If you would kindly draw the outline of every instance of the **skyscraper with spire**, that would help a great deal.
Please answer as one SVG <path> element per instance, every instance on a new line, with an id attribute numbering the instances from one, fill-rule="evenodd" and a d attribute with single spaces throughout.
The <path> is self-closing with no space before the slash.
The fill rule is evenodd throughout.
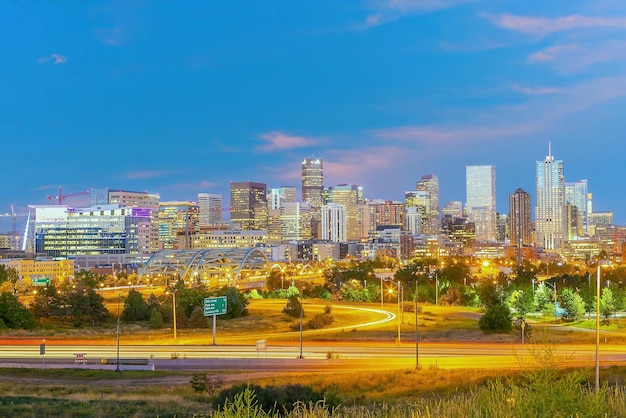
<path id="1" fill-rule="evenodd" d="M 537 246 L 541 247 L 546 250 L 556 250 L 561 248 L 565 239 L 566 223 L 566 216 L 565 185 L 563 161 L 555 159 L 551 152 L 551 145 L 549 145 L 548 155 L 545 160 L 536 162 L 536 212 L 535 210 L 536 224 Z"/>

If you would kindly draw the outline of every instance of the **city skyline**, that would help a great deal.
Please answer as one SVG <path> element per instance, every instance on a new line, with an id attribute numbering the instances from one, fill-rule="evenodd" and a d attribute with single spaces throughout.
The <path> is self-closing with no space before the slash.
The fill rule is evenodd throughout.
<path id="1" fill-rule="evenodd" d="M 465 199 L 465 166 L 494 165 L 497 171 L 497 212 L 508 213 L 508 196 L 520 187 L 530 193 L 533 209 L 536 204 L 535 163 L 546 158 L 550 141 L 554 157 L 563 161 L 565 182 L 587 180 L 595 211 L 614 211 L 616 224 L 626 224 L 626 196 L 620 181 L 626 173 L 621 157 L 625 127 L 618 110 L 626 98 L 626 77 L 620 74 L 624 66 L 623 33 L 626 29 L 626 6 L 616 1 L 546 2 L 531 1 L 513 6 L 493 1 L 444 0 L 436 2 L 397 1 L 353 2 L 350 7 L 323 0 L 312 7 L 251 4 L 236 8 L 229 2 L 188 2 L 174 5 L 116 1 L 33 5 L 11 1 L 0 5 L 5 39 L 20 39 L 6 44 L 0 76 L 5 90 L 0 103 L 0 123 L 6 183 L 0 198 L 0 213 L 27 211 L 27 205 L 52 204 L 60 186 L 69 195 L 97 187 L 158 193 L 162 201 L 196 200 L 198 193 L 219 194 L 228 199 L 230 182 L 263 182 L 270 188 L 301 185 L 301 160 L 320 157 L 324 162 L 324 185 L 358 184 L 367 198 L 401 201 L 425 173 L 437 175 L 440 186 L 439 206 Z M 84 207 L 85 196 L 76 196 L 65 203 Z M 0 218 L 0 231 L 10 231 L 10 218 Z"/>

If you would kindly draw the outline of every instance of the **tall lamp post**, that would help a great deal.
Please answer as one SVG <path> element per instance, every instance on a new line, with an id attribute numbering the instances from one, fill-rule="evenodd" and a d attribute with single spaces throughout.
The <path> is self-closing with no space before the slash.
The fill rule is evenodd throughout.
<path id="1" fill-rule="evenodd" d="M 174 289 L 173 293 L 172 294 L 173 316 L 173 324 L 174 336 L 174 340 L 178 339 L 177 338 L 177 327 L 176 308 L 176 298 L 175 296 L 178 289 Z"/>
<path id="2" fill-rule="evenodd" d="M 603 260 L 598 260 L 597 266 L 596 289 L 596 322 L 595 326 L 596 330 L 596 336 L 595 359 L 595 391 L 597 395 L 599 392 L 599 354 L 600 334 L 599 330 L 600 326 L 600 297 L 601 275 L 601 267 L 610 265 L 609 261 Z"/>
<path id="3" fill-rule="evenodd" d="M 116 334 L 117 344 L 116 365 L 116 372 L 120 372 L 120 317 L 120 309 L 121 293 L 119 293 L 118 296 L 117 311 L 118 309 L 117 326 Z"/>
<path id="4" fill-rule="evenodd" d="M 300 296 L 300 305 L 301 303 L 300 310 L 300 322 L 299 326 L 300 336 L 300 351 L 299 358 L 301 359 L 305 358 L 303 356 L 303 298 L 304 288 L 303 286 L 302 292 Z"/>
<path id="5" fill-rule="evenodd" d="M 415 284 L 415 292 L 414 296 L 415 308 L 415 364 L 416 362 L 415 369 L 418 370 L 419 368 L 419 343 L 418 320 L 418 283 L 420 279 L 416 279 Z"/>

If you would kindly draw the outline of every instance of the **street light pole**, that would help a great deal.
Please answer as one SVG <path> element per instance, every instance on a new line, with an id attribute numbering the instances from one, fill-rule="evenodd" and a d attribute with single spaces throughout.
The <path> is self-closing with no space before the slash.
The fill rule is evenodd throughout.
<path id="1" fill-rule="evenodd" d="M 118 312 L 117 323 L 117 328 L 116 332 L 117 340 L 117 346 L 116 365 L 116 372 L 120 372 L 120 364 L 119 360 L 120 356 L 120 309 L 121 293 L 119 293 L 118 296 L 118 301 L 117 308 Z"/>
<path id="2" fill-rule="evenodd" d="M 173 312 L 173 322 L 174 336 L 174 340 L 178 339 L 177 338 L 177 327 L 176 308 L 176 300 L 175 295 L 178 289 L 174 289 L 173 294 L 172 292 Z"/>
<path id="3" fill-rule="evenodd" d="M 397 339 L 398 343 L 401 343 L 401 311 L 400 313 L 401 305 L 401 289 L 402 287 L 401 282 L 397 281 L 397 290 L 398 296 L 397 294 L 398 306 L 398 316 L 397 320 L 398 324 L 398 332 Z"/>
<path id="4" fill-rule="evenodd" d="M 419 279 L 416 278 L 414 299 L 415 303 L 415 360 L 416 365 L 415 367 L 417 371 L 419 368 L 419 348 L 418 317 L 418 285 Z"/>
<path id="5" fill-rule="evenodd" d="M 600 297 L 601 275 L 601 267 L 609 264 L 609 262 L 605 260 L 598 260 L 597 266 L 596 289 L 596 336 L 595 359 L 595 391 L 597 395 L 599 392 L 599 355 L 600 333 L 599 334 L 600 322 L 599 320 L 600 316 Z"/>
<path id="6" fill-rule="evenodd" d="M 596 290 L 596 325 L 595 323 L 596 331 L 596 336 L 595 359 L 595 391 L 597 395 L 599 392 L 599 347 L 600 339 L 599 332 L 600 300 L 600 285 L 601 281 L 600 274 L 600 261 L 598 261 L 597 269 Z"/>
<path id="7" fill-rule="evenodd" d="M 300 296 L 300 304 L 301 302 L 300 311 L 300 322 L 299 326 L 300 336 L 300 351 L 299 358 L 303 360 L 303 297 L 304 287 Z"/>

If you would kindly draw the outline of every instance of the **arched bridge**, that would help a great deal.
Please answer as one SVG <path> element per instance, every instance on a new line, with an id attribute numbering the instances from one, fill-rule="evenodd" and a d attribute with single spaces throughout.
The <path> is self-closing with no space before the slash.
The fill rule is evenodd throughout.
<path id="1" fill-rule="evenodd" d="M 181 278 L 186 282 L 202 283 L 212 288 L 219 288 L 225 286 L 237 286 L 242 289 L 264 287 L 270 270 L 270 265 L 266 256 L 260 248 L 213 248 L 211 249 L 189 250 L 162 250 L 153 254 L 139 272 L 140 277 L 166 277 L 176 279 Z"/>

